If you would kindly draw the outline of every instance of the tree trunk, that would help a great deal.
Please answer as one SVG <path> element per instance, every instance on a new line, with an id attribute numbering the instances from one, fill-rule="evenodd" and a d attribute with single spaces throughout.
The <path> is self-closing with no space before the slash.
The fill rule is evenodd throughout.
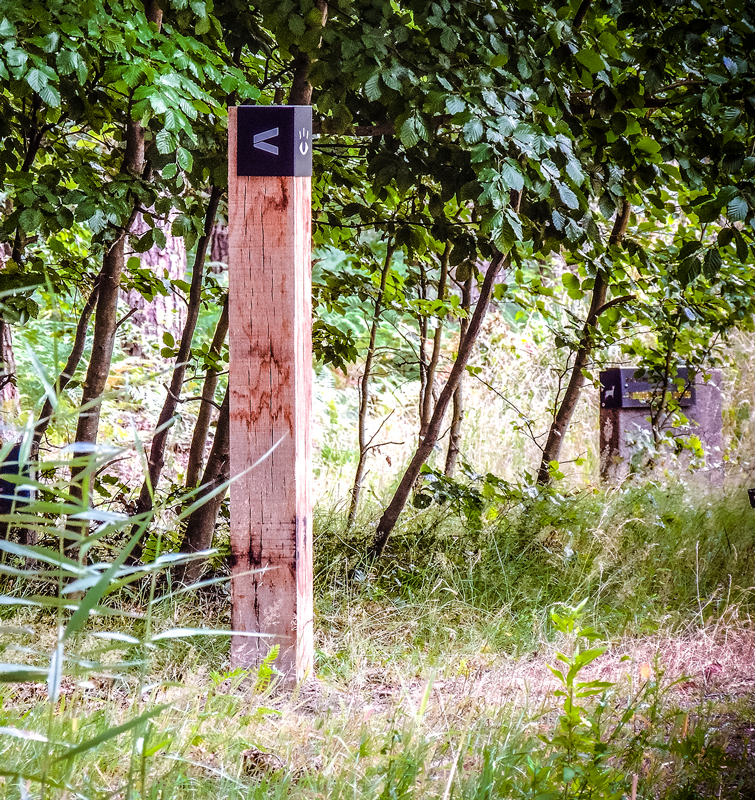
<path id="1" fill-rule="evenodd" d="M 96 304 L 99 291 L 99 282 L 95 281 L 94 287 L 82 310 L 77 325 L 73 346 L 67 361 L 54 386 L 55 398 L 60 397 L 76 371 L 84 351 L 89 323 Z M 35 452 L 37 452 L 42 439 L 50 423 L 54 408 L 53 399 L 47 395 L 35 426 L 34 441 Z"/>
<path id="2" fill-rule="evenodd" d="M 460 452 L 462 436 L 461 432 L 464 412 L 464 375 L 462 374 L 453 396 L 452 420 L 449 435 L 449 443 L 444 472 L 449 477 L 453 477 Z M 472 277 L 471 276 L 463 283 L 462 292 L 461 308 L 468 312 L 471 306 Z M 469 325 L 469 317 L 467 316 L 461 320 L 460 327 L 459 342 L 463 341 Z"/>
<path id="3" fill-rule="evenodd" d="M 478 300 L 465 337 L 460 343 L 458 354 L 447 380 L 439 396 L 425 436 L 419 445 L 390 503 L 379 521 L 374 541 L 368 554 L 368 558 L 375 559 L 380 557 L 404 507 L 422 466 L 430 455 L 439 436 L 445 412 L 463 374 L 470 355 L 481 329 L 482 324 L 492 293 L 496 276 L 504 263 L 504 255 L 498 251 L 494 256 L 487 268 Z M 507 267 L 510 260 L 506 257 L 505 262 Z"/>
<path id="4" fill-rule="evenodd" d="M 201 395 L 200 407 L 191 442 L 186 477 L 186 489 L 193 489 L 199 484 L 199 478 L 203 463 L 207 437 L 210 423 L 219 374 L 218 370 L 211 367 L 207 369 Z M 217 324 L 210 348 L 210 353 L 218 359 L 227 335 L 229 326 L 228 297 L 226 297 L 222 312 Z"/>
<path id="5" fill-rule="evenodd" d="M 366 436 L 366 423 L 368 414 L 369 394 L 369 384 L 376 343 L 376 339 L 383 308 L 382 304 L 388 275 L 394 251 L 394 244 L 389 240 L 378 292 L 376 297 L 368 347 L 360 388 L 358 423 L 358 435 L 359 457 L 352 489 L 346 529 L 350 530 L 355 522 L 364 474 L 364 469 L 369 448 Z"/>
<path id="6" fill-rule="evenodd" d="M 13 348 L 11 326 L 0 316 L 0 407 L 2 411 L 0 416 L 5 424 L 13 424 L 11 420 L 16 420 L 18 416 L 19 393 L 16 383 L 16 366 Z"/>
<path id="7" fill-rule="evenodd" d="M 598 318 L 605 308 L 608 283 L 608 276 L 602 271 L 596 275 L 590 306 L 565 393 L 552 422 L 543 452 L 537 479 L 537 483 L 541 485 L 549 484 L 550 479 L 549 463 L 559 461 L 563 441 L 578 401 L 584 381 L 583 371 L 586 367 L 593 347 L 595 328 Z M 625 234 L 631 210 L 631 204 L 625 199 L 621 209 L 617 214 L 609 240 L 609 245 L 619 245 Z"/>
<path id="8" fill-rule="evenodd" d="M 148 464 L 148 473 L 144 480 L 136 506 L 135 514 L 139 516 L 153 507 L 153 493 L 158 485 L 164 465 L 165 450 L 175 413 L 179 403 L 187 366 L 191 355 L 191 345 L 199 315 L 206 253 L 222 191 L 213 185 L 205 217 L 204 232 L 197 243 L 196 252 L 193 268 L 186 319 L 180 342 L 170 385 L 156 425 L 150 449 Z"/>
<path id="9" fill-rule="evenodd" d="M 124 265 L 126 240 L 137 214 L 133 213 L 103 258 L 103 265 L 99 277 L 99 291 L 96 308 L 92 352 L 85 379 L 75 441 L 80 443 L 96 444 L 98 433 L 102 399 L 111 365 L 117 326 L 117 310 L 121 276 Z M 126 146 L 120 173 L 127 175 L 140 175 L 144 177 L 149 168 L 145 160 L 145 134 L 140 122 L 129 119 L 126 126 Z M 146 18 L 160 29 L 162 20 L 162 11 L 153 0 L 146 0 L 145 7 Z M 83 497 L 83 491 L 76 479 L 84 467 L 72 468 L 71 494 L 75 497 Z"/>
<path id="10" fill-rule="evenodd" d="M 442 346 L 443 319 L 439 317 L 433 336 L 433 347 L 430 358 L 426 365 L 424 393 L 422 397 L 420 420 L 420 440 L 425 436 L 432 412 L 435 380 L 437 369 L 439 363 Z M 441 260 L 441 271 L 438 284 L 437 297 L 441 302 L 445 299 L 449 260 L 451 249 L 451 245 L 447 242 Z"/>
<path id="11" fill-rule="evenodd" d="M 198 500 L 204 498 L 214 489 L 229 481 L 230 473 L 230 461 L 229 454 L 230 444 L 229 401 L 229 391 L 226 390 L 218 419 L 215 436 L 206 468 L 203 475 L 201 488 L 196 496 Z M 225 489 L 204 502 L 189 516 L 181 549 L 182 553 L 193 553 L 211 548 L 218 513 L 226 493 Z M 204 565 L 200 559 L 185 565 L 181 579 L 186 583 L 196 582 L 201 574 Z"/>
<path id="12" fill-rule="evenodd" d="M 293 63 L 293 76 L 288 101 L 289 105 L 310 105 L 312 96 L 312 86 L 309 80 L 309 76 L 313 60 L 308 53 L 301 51 L 295 55 Z M 328 9 L 328 4 L 326 0 L 314 0 L 314 5 L 321 15 L 320 27 L 324 27 L 327 21 Z"/>

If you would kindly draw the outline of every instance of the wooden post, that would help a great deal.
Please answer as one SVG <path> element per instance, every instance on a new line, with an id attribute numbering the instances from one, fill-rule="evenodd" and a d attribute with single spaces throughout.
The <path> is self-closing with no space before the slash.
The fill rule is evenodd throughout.
<path id="1" fill-rule="evenodd" d="M 229 109 L 229 212 L 230 472 L 233 482 L 230 488 L 232 575 L 232 629 L 263 633 L 265 637 L 234 636 L 231 645 L 231 666 L 247 668 L 258 666 L 274 644 L 281 645 L 276 667 L 291 681 L 304 679 L 312 670 L 313 650 L 311 438 L 312 353 L 311 334 L 311 110 L 307 107 L 243 107 Z"/>

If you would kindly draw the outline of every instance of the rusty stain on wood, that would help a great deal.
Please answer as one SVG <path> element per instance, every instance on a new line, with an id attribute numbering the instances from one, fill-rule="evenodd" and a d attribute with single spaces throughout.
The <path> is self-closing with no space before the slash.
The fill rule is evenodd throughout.
<path id="1" fill-rule="evenodd" d="M 311 672 L 313 659 L 311 427 L 311 177 L 241 177 L 236 175 L 236 108 L 229 109 L 229 301 L 231 460 L 231 486 L 232 629 L 261 632 L 267 637 L 232 637 L 232 666 L 256 667 L 276 642 L 282 648 L 276 666 L 290 678 L 302 679 Z M 247 469 L 280 441 L 273 453 L 251 471 Z"/>

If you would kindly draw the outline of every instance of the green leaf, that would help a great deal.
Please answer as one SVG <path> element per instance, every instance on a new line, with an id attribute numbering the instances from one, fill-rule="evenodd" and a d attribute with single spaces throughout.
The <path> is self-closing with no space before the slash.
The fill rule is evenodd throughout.
<path id="1" fill-rule="evenodd" d="M 723 248 L 731 244 L 734 238 L 734 228 L 723 228 L 718 232 L 717 239 L 717 243 L 720 248 Z"/>
<path id="2" fill-rule="evenodd" d="M 365 93 L 369 101 L 377 101 L 381 97 L 382 91 L 380 85 L 380 77 L 379 73 L 375 73 L 365 82 Z"/>
<path id="3" fill-rule="evenodd" d="M 67 75 L 72 73 L 76 70 L 78 61 L 78 55 L 73 50 L 65 49 L 59 52 L 56 59 L 56 64 L 60 75 Z"/>
<path id="4" fill-rule="evenodd" d="M 210 32 L 211 28 L 211 22 L 209 16 L 200 17 L 195 26 L 195 34 L 199 36 L 203 35 Z"/>
<path id="5" fill-rule="evenodd" d="M 735 229 L 735 244 L 737 255 L 740 261 L 745 262 L 748 260 L 749 254 L 749 249 L 741 233 Z"/>
<path id="6" fill-rule="evenodd" d="M 576 53 L 575 57 L 577 61 L 592 73 L 595 74 L 605 69 L 605 63 L 599 54 L 588 48 L 584 48 Z"/>
<path id="7" fill-rule="evenodd" d="M 706 253 L 703 264 L 703 273 L 707 278 L 712 279 L 716 277 L 722 265 L 722 258 L 718 249 L 712 248 Z"/>
<path id="8" fill-rule="evenodd" d="M 47 76 L 38 69 L 33 68 L 27 73 L 26 80 L 30 87 L 38 94 L 40 98 L 47 106 L 55 108 L 60 107 L 60 96 L 58 90 L 54 87 L 49 85 Z"/>
<path id="9" fill-rule="evenodd" d="M 746 199 L 742 195 L 738 195 L 729 201 L 727 208 L 727 216 L 731 222 L 743 221 L 747 218 L 748 210 L 748 204 Z"/>
<path id="10" fill-rule="evenodd" d="M 634 144 L 635 148 L 648 153 L 652 155 L 660 152 L 661 146 L 653 138 L 645 136 L 646 137 L 640 137 Z"/>
<path id="11" fill-rule="evenodd" d="M 583 183 L 585 179 L 585 175 L 579 162 L 575 159 L 571 159 L 567 161 L 566 167 L 566 171 L 569 176 L 574 182 L 575 184 L 579 185 Z"/>
<path id="12" fill-rule="evenodd" d="M 36 209 L 27 208 L 19 215 L 19 223 L 24 232 L 29 233 L 35 231 L 42 223 L 42 215 L 40 211 Z"/>
<path id="13" fill-rule="evenodd" d="M 134 243 L 132 243 L 133 250 L 136 252 L 142 253 L 151 249 L 154 243 L 153 230 L 150 229 Z"/>
<path id="14" fill-rule="evenodd" d="M 459 42 L 457 35 L 453 29 L 449 27 L 445 27 L 441 34 L 441 46 L 448 52 L 452 52 L 456 50 Z"/>
<path id="15" fill-rule="evenodd" d="M 507 188 L 518 192 L 522 190 L 524 186 L 524 178 L 513 161 L 507 159 L 501 166 L 501 177 Z"/>
<path id="16" fill-rule="evenodd" d="M 0 36 L 7 38 L 15 36 L 17 32 L 15 25 L 9 20 L 4 16 L 1 22 L 0 20 Z"/>
<path id="17" fill-rule="evenodd" d="M 178 165 L 186 172 L 191 172 L 193 165 L 193 158 L 191 153 L 186 149 L 182 147 L 179 147 L 176 156 Z"/>
<path id="18" fill-rule="evenodd" d="M 484 128 L 482 123 L 478 118 L 474 117 L 465 124 L 463 128 L 464 136 L 468 143 L 473 144 L 479 141 L 482 137 Z"/>
<path id="19" fill-rule="evenodd" d="M 611 129 L 618 137 L 626 131 L 628 122 L 625 114 L 621 112 L 613 114 L 610 121 Z"/>
<path id="20" fill-rule="evenodd" d="M 300 37 L 304 36 L 306 29 L 305 21 L 300 15 L 296 14 L 289 15 L 288 23 L 288 27 L 295 36 Z"/>
<path id="21" fill-rule="evenodd" d="M 703 247 L 702 242 L 697 240 L 693 240 L 685 243 L 682 247 L 679 253 L 679 259 L 683 260 L 691 256 Z"/>
<path id="22" fill-rule="evenodd" d="M 156 143 L 159 154 L 167 154 L 172 152 L 176 149 L 177 141 L 173 133 L 165 129 L 159 131 L 156 137 Z"/>
<path id="23" fill-rule="evenodd" d="M 399 133 L 399 137 L 404 147 L 408 149 L 416 145 L 419 140 L 419 136 L 417 132 L 414 117 L 409 117 L 402 125 Z"/>
<path id="24" fill-rule="evenodd" d="M 579 208 L 579 201 L 575 193 L 565 184 L 559 183 L 557 186 L 560 198 L 568 208 L 575 210 Z"/>

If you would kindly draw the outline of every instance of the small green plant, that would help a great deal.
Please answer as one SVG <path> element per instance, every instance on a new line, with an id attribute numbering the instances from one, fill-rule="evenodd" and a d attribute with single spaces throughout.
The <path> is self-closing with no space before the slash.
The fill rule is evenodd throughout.
<path id="1" fill-rule="evenodd" d="M 595 628 L 582 626 L 580 620 L 588 601 L 584 600 L 577 605 L 565 607 L 561 613 L 551 610 L 550 617 L 557 631 L 567 639 L 569 653 L 557 652 L 558 666 L 547 665 L 563 686 L 553 694 L 562 700 L 562 707 L 555 732 L 550 736 L 540 737 L 553 751 L 546 762 L 547 771 L 542 770 L 536 774 L 534 784 L 546 779 L 561 790 L 561 796 L 572 798 L 605 798 L 611 800 L 620 798 L 627 786 L 626 776 L 614 765 L 616 750 L 610 744 L 617 730 L 607 731 L 604 721 L 605 693 L 613 684 L 605 681 L 580 679 L 582 671 L 606 651 L 606 646 L 584 647 L 583 642 L 591 643 L 600 638 Z M 584 700 L 603 694 L 603 701 L 588 709 Z"/>

